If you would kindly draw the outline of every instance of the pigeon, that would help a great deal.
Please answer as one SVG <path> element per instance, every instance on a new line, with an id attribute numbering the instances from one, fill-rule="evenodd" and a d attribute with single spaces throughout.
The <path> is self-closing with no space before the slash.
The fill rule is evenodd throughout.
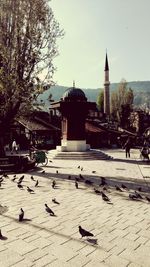
<path id="1" fill-rule="evenodd" d="M 142 188 L 140 187 L 139 186 L 137 190 L 140 192 L 142 192 Z"/>
<path id="2" fill-rule="evenodd" d="M 19 182 L 21 183 L 23 181 L 24 177 L 24 175 L 20 177 L 18 181 Z"/>
<path id="3" fill-rule="evenodd" d="M 24 212 L 22 208 L 20 209 L 21 211 L 19 215 L 19 221 L 23 221 L 24 216 Z"/>
<path id="4" fill-rule="evenodd" d="M 22 182 L 22 180 L 19 180 L 17 183 L 19 186 Z"/>
<path id="5" fill-rule="evenodd" d="M 17 186 L 19 189 L 23 189 L 23 186 L 21 184 L 17 184 Z"/>
<path id="6" fill-rule="evenodd" d="M 78 166 L 78 169 L 80 169 L 80 166 Z"/>
<path id="7" fill-rule="evenodd" d="M 61 204 L 55 199 L 56 198 L 52 199 L 52 202 L 56 204 Z"/>
<path id="8" fill-rule="evenodd" d="M 101 191 L 100 191 L 95 188 L 94 189 L 95 193 L 97 194 L 101 194 Z"/>
<path id="9" fill-rule="evenodd" d="M 14 182 L 17 178 L 15 177 L 10 180 Z"/>
<path id="10" fill-rule="evenodd" d="M 35 181 L 34 177 L 32 176 L 31 175 L 31 180 Z"/>
<path id="11" fill-rule="evenodd" d="M 127 186 L 126 186 L 123 184 L 122 183 L 121 187 L 126 190 L 127 188 L 128 190 Z"/>
<path id="12" fill-rule="evenodd" d="M 6 173 L 3 173 L 2 177 L 6 178 L 10 178 L 9 177 Z"/>
<path id="13" fill-rule="evenodd" d="M 52 183 L 52 188 L 55 188 L 56 182 L 54 179 Z"/>
<path id="14" fill-rule="evenodd" d="M 107 185 L 106 181 L 104 177 L 101 177 L 101 182 L 99 186 L 103 186 Z"/>
<path id="15" fill-rule="evenodd" d="M 79 182 L 75 181 L 75 186 L 77 190 L 78 188 L 78 183 Z"/>
<path id="16" fill-rule="evenodd" d="M 136 194 L 137 198 L 142 199 L 143 199 L 143 198 L 140 193 L 139 194 L 136 190 L 135 192 L 135 196 Z"/>
<path id="17" fill-rule="evenodd" d="M 106 187 L 104 185 L 103 189 L 104 191 L 108 191 Z"/>
<path id="18" fill-rule="evenodd" d="M 88 231 L 84 229 L 80 226 L 79 227 L 79 232 L 81 235 L 83 237 L 88 236 L 86 237 L 91 236 L 95 236 L 93 234 Z"/>
<path id="19" fill-rule="evenodd" d="M 0 231 L 0 238 L 1 240 L 5 240 L 6 238 L 2 235 L 1 228 Z"/>
<path id="20" fill-rule="evenodd" d="M 150 197 L 147 196 L 145 197 L 148 202 L 150 202 Z"/>
<path id="21" fill-rule="evenodd" d="M 37 180 L 35 184 L 35 187 L 37 187 L 39 183 L 38 180 Z"/>
<path id="22" fill-rule="evenodd" d="M 79 173 L 79 178 L 80 180 L 84 180 L 84 177 L 80 174 Z"/>
<path id="23" fill-rule="evenodd" d="M 120 187 L 116 185 L 115 187 L 117 191 L 122 192 L 123 192 L 121 188 Z"/>
<path id="24" fill-rule="evenodd" d="M 133 194 L 129 194 L 129 198 L 133 200 L 137 200 L 138 196 L 137 198 L 137 195 L 132 193 Z"/>
<path id="25" fill-rule="evenodd" d="M 29 187 L 27 185 L 27 190 L 29 193 L 33 193 L 35 191 L 33 190 Z"/>
<path id="26" fill-rule="evenodd" d="M 102 198 L 104 201 L 109 202 L 110 202 L 110 199 L 107 197 L 109 196 L 107 196 L 102 192 L 101 191 Z"/>
<path id="27" fill-rule="evenodd" d="M 53 211 L 49 208 L 47 204 L 45 204 L 46 209 L 45 207 L 45 209 L 47 213 L 48 213 L 52 216 L 54 216 L 55 215 Z"/>

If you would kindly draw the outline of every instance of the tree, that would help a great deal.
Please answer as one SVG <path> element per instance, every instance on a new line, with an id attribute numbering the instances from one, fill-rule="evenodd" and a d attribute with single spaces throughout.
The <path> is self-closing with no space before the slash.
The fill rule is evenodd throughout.
<path id="1" fill-rule="evenodd" d="M 123 79 L 120 83 L 117 89 L 112 93 L 111 98 L 111 113 L 113 117 L 119 121 L 120 121 L 121 125 L 125 127 L 126 126 L 128 125 L 128 117 L 130 113 L 134 98 L 133 91 L 131 88 L 128 88 L 126 80 Z"/>
<path id="2" fill-rule="evenodd" d="M 104 111 L 104 92 L 105 91 L 101 90 L 97 98 L 97 105 L 99 110 L 103 113 Z"/>
<path id="3" fill-rule="evenodd" d="M 1 0 L 0 3 L 0 144 L 2 144 L 4 134 L 14 117 L 27 108 L 36 98 L 38 94 L 47 89 L 46 85 L 51 86 L 53 83 L 53 76 L 55 69 L 53 64 L 53 60 L 58 54 L 58 48 L 56 43 L 57 39 L 64 35 L 63 30 L 61 30 L 57 21 L 55 20 L 53 12 L 49 4 L 49 0 Z M 0 155 L 3 155 L 2 147 L 0 147 Z"/>

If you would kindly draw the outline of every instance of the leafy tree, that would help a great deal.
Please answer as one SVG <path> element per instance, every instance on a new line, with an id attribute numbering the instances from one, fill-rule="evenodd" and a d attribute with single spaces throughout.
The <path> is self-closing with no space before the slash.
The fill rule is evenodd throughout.
<path id="1" fill-rule="evenodd" d="M 113 117 L 119 121 L 120 121 L 121 125 L 125 127 L 128 123 L 127 124 L 128 117 L 130 113 L 134 98 L 133 91 L 131 88 L 128 88 L 126 80 L 123 79 L 120 83 L 117 89 L 112 93 L 111 98 L 111 113 Z"/>
<path id="2" fill-rule="evenodd" d="M 98 109 L 102 112 L 104 112 L 104 92 L 105 91 L 101 90 L 97 98 L 97 103 Z"/>
<path id="3" fill-rule="evenodd" d="M 1 0 L 0 3 L 0 145 L 1 143 L 0 151 L 0 155 L 3 155 L 2 144 L 4 134 L 14 117 L 28 109 L 35 100 L 39 93 L 47 89 L 47 83 L 50 87 L 53 83 L 53 76 L 55 69 L 53 64 L 53 60 L 58 54 L 57 39 L 64 35 L 63 30 L 61 30 L 57 21 L 55 20 L 54 15 L 49 3 L 49 0 Z"/>

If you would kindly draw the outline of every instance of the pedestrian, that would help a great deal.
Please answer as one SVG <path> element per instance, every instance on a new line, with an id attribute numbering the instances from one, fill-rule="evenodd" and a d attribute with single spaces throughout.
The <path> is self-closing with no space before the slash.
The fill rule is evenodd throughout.
<path id="1" fill-rule="evenodd" d="M 130 137 L 129 137 L 124 145 L 126 155 L 126 159 L 128 156 L 130 159 L 130 153 L 131 145 L 131 141 Z"/>
<path id="2" fill-rule="evenodd" d="M 17 152 L 17 144 L 15 138 L 12 143 L 12 149 L 11 154 L 13 154 L 13 152 Z"/>

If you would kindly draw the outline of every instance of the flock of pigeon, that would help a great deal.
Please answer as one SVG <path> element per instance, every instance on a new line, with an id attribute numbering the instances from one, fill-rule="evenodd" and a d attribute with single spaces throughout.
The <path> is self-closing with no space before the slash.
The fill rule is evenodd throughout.
<path id="1" fill-rule="evenodd" d="M 105 178 L 101 176 L 101 183 L 99 184 L 99 188 L 94 186 L 94 190 L 95 194 L 99 195 L 103 198 L 101 199 L 108 204 L 113 204 L 110 198 L 108 197 L 109 189 L 108 185 Z M 73 179 L 75 184 L 75 188 L 78 189 L 80 188 L 80 182 L 84 182 L 85 184 L 90 186 L 94 184 L 93 181 L 86 179 L 83 175 L 79 174 L 79 176 L 74 178 L 71 177 L 71 175 L 68 175 L 68 180 L 72 180 Z M 129 193 L 129 199 L 132 200 L 141 200 L 145 198 L 150 204 L 150 197 L 148 196 L 142 196 L 141 191 L 142 193 L 142 189 L 140 186 L 138 189 L 131 193 Z M 19 179 L 16 174 L 15 174 L 11 180 L 13 182 L 17 181 L 17 187 L 20 189 L 24 189 L 25 185 L 22 184 L 25 177 L 23 174 Z M 93 234 L 79 226 L 79 232 L 82 238 L 83 237 L 93 236 Z M 117 184 L 115 187 L 116 191 L 122 192 L 127 191 L 129 190 L 126 185 L 123 184 L 119 187 Z M 53 210 L 45 203 L 45 211 L 51 216 L 56 216 Z M 24 211 L 22 207 L 20 210 L 18 221 L 21 222 L 24 220 Z M 5 178 L 11 178 L 5 173 L 4 172 L 0 178 L 0 188 Z M 30 176 L 31 180 L 35 182 L 34 186 L 38 188 L 39 183 L 38 179 L 37 181 L 33 176 Z M 26 190 L 31 194 L 35 191 L 28 186 L 26 186 Z M 54 190 L 57 187 L 56 182 L 57 181 L 53 180 L 51 185 Z M 57 198 L 52 198 L 52 202 L 59 205 L 60 203 L 55 199 Z M 0 239 L 3 239 L 3 236 L 0 229 Z M 79 171 L 83 171 L 83 167 L 79 166 L 77 168 L 81 170 Z M 46 173 L 43 169 L 42 174 Z M 58 174 L 58 170 L 56 170 L 56 174 Z M 97 171 L 92 171 L 93 174 Z M 106 194 L 107 191 L 107 196 Z"/>

